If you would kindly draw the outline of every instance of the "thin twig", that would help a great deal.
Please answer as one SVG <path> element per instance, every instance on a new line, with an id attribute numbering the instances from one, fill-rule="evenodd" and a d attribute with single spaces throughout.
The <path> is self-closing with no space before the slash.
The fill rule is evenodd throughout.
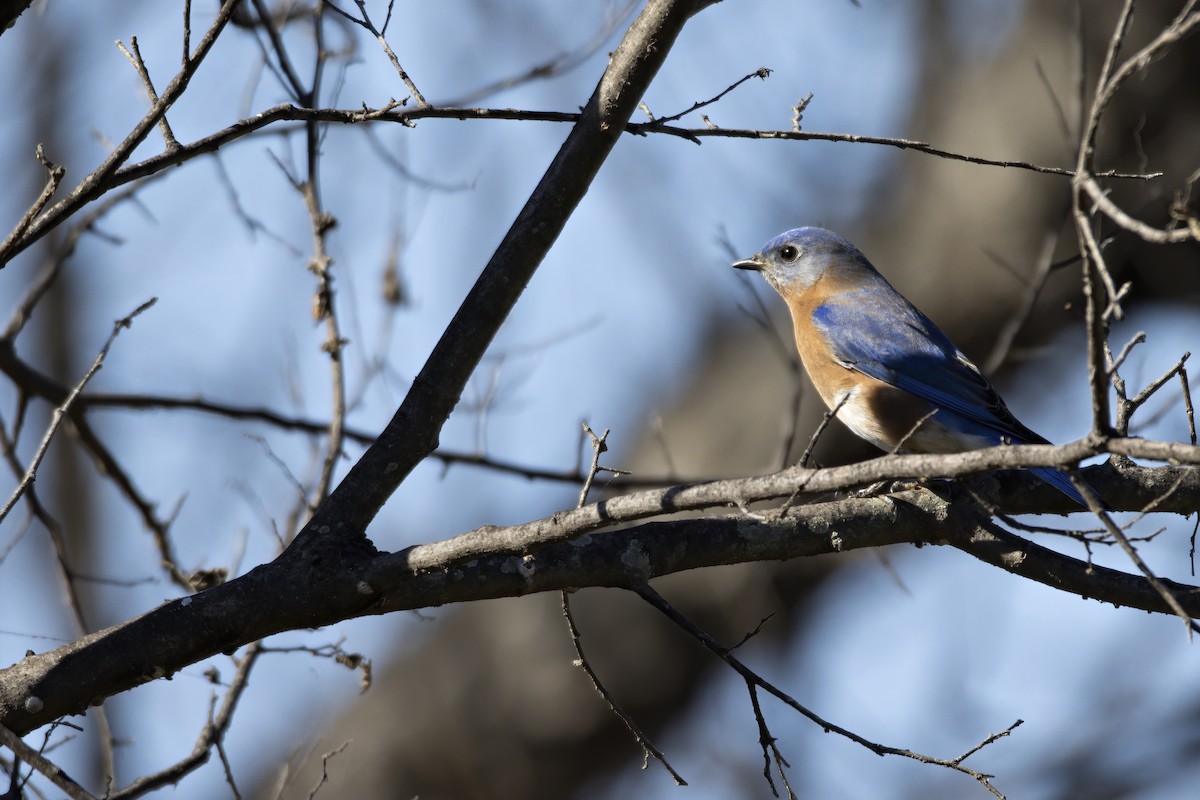
<path id="1" fill-rule="evenodd" d="M 1092 418 L 1092 433 L 1097 436 L 1105 435 L 1110 427 L 1107 371 L 1105 361 L 1105 354 L 1107 350 L 1107 326 L 1100 308 L 1102 301 L 1098 284 L 1100 278 L 1107 275 L 1107 270 L 1097 265 L 1103 264 L 1103 258 L 1090 226 L 1090 221 L 1082 208 L 1080 193 L 1077 188 L 1073 193 L 1073 204 L 1072 213 L 1084 260 L 1082 274 L 1082 283 L 1085 305 L 1085 328 L 1087 332 L 1088 379 L 1091 396 Z"/>
<path id="2" fill-rule="evenodd" d="M 496 108 L 425 107 L 400 110 L 401 103 L 393 102 L 379 108 L 335 109 L 307 109 L 288 103 L 275 106 L 181 147 L 176 151 L 155 155 L 106 175 L 95 194 L 78 201 L 78 205 L 125 183 L 169 169 L 247 137 L 278 122 L 315 120 L 340 124 L 387 122 L 409 126 L 421 119 L 540 121 L 572 124 L 578 122 L 580 113 Z M 845 142 L 893 147 L 964 162 L 1073 177 L 1076 173 L 1072 169 L 1042 166 L 1028 162 L 991 159 L 936 148 L 926 143 L 899 138 L 867 136 L 850 134 L 717 128 L 688 129 L 629 122 L 623 127 L 626 132 L 638 135 L 649 133 L 672 135 L 693 141 L 706 138 Z M 1094 177 L 1148 181 L 1160 177 L 1162 173 L 1137 174 L 1112 171 L 1094 173 Z M 0 258 L 14 255 L 43 235 L 50 222 L 43 223 L 39 218 L 33 238 L 20 240 L 13 252 L 0 251 Z M 55 217 L 68 215 L 56 206 Z"/>
<path id="3" fill-rule="evenodd" d="M 349 21 L 362 27 L 372 34 L 380 44 L 396 72 L 409 90 L 418 108 L 426 108 L 430 106 L 406 71 L 401 65 L 396 55 L 387 41 L 384 32 L 387 26 L 385 21 L 384 31 L 377 29 L 371 19 L 366 7 L 364 0 L 354 0 L 362 17 L 357 19 L 340 8 L 330 0 L 323 0 L 323 4 Z M 387 16 L 390 21 L 393 0 L 389 0 Z"/>
<path id="4" fill-rule="evenodd" d="M 577 505 L 577 509 L 585 504 L 596 474 L 600 470 L 599 461 L 601 454 L 607 451 L 606 439 L 610 431 L 606 428 L 602 435 L 597 436 L 586 422 L 582 424 L 582 431 L 591 439 L 592 449 L 592 461 L 582 485 Z"/>
<path id="5" fill-rule="evenodd" d="M 1081 134 L 1072 186 L 1073 213 L 1082 251 L 1086 256 L 1084 282 L 1089 349 L 1089 377 L 1091 382 L 1093 406 L 1093 430 L 1099 435 L 1107 426 L 1107 399 L 1100 373 L 1102 362 L 1101 343 L 1106 336 L 1110 317 L 1120 318 L 1123 291 L 1118 291 L 1101 254 L 1083 200 L 1086 194 L 1092 204 L 1120 226 L 1150 241 L 1162 242 L 1187 240 L 1196 237 L 1191 227 L 1163 231 L 1142 224 L 1111 203 L 1095 180 L 1094 168 L 1096 141 L 1103 114 L 1122 84 L 1145 67 L 1165 49 L 1187 34 L 1200 23 L 1200 12 L 1195 12 L 1196 0 L 1189 0 L 1172 21 L 1152 42 L 1118 66 L 1119 54 L 1130 29 L 1135 5 L 1134 0 L 1126 0 L 1109 41 L 1096 89 Z M 1095 278 L 1104 283 L 1107 299 L 1101 297 L 1095 285 Z"/>
<path id="6" fill-rule="evenodd" d="M 1004 363 L 1011 351 L 1014 341 L 1030 317 L 1050 275 L 1056 266 L 1053 260 L 1054 251 L 1057 245 L 1062 224 L 1070 213 L 1069 199 L 1064 208 L 1062 216 L 1045 234 L 1041 250 L 1036 259 L 1034 273 L 1026 282 L 1020 301 L 1009 317 L 997 332 L 994 344 L 989 354 L 982 362 L 982 372 L 986 375 L 995 374 Z"/>
<path id="7" fill-rule="evenodd" d="M 1024 723 L 1023 719 L 1018 719 L 1005 729 L 1001 731 L 991 734 L 979 743 L 952 761 L 960 763 L 985 747 L 997 741 L 1010 735 L 1018 727 Z"/>
<path id="8" fill-rule="evenodd" d="M 185 0 L 183 14 L 182 49 L 181 67 L 185 67 L 191 57 L 190 47 L 191 29 L 191 22 L 192 0 Z"/>
<path id="9" fill-rule="evenodd" d="M 1189 432 L 1190 442 L 1194 447 L 1197 443 L 1197 433 L 1194 408 L 1190 391 L 1188 374 L 1186 370 L 1180 370 L 1178 374 L 1180 379 L 1182 393 L 1184 401 L 1186 418 Z"/>
<path id="10" fill-rule="evenodd" d="M 46 431 L 20 482 L 0 511 L 0 523 L 5 518 L 15 504 L 35 480 L 38 467 L 45 456 L 53 437 L 61 423 L 68 415 L 84 387 L 101 367 L 109 351 L 122 330 L 131 326 L 132 320 L 157 302 L 157 298 L 153 298 L 141 305 L 128 315 L 115 323 L 113 330 L 90 367 L 63 402 L 55 409 Z"/>
<path id="11" fill-rule="evenodd" d="M 762 773 L 775 797 L 779 797 L 772 771 L 773 766 L 785 789 L 789 800 L 797 800 L 795 793 L 790 784 L 786 771 L 791 766 L 778 746 L 776 737 L 771 733 L 761 706 L 757 684 L 743 675 L 758 730 L 758 741 L 762 753 L 763 763 Z"/>
<path id="12" fill-rule="evenodd" d="M 261 652 L 261 643 L 255 642 L 247 646 L 240 659 L 235 660 L 237 670 L 215 715 L 210 714 L 209 720 L 200 733 L 191 753 L 179 762 L 161 771 L 140 777 L 125 788 L 107 795 L 105 800 L 133 800 L 165 786 L 177 784 L 184 776 L 193 772 L 208 760 L 210 750 L 222 744 L 232 722 L 237 705 L 249 684 L 249 677 Z"/>
<path id="13" fill-rule="evenodd" d="M 185 398 L 139 394 L 103 393 L 85 392 L 76 399 L 74 407 L 77 412 L 98 409 L 142 410 L 147 409 L 185 410 L 240 420 L 256 421 L 279 428 L 314 435 L 326 434 L 331 426 L 328 421 L 312 420 L 286 415 L 272 409 L 242 406 L 197 398 Z M 441 449 L 430 455 L 446 465 L 465 465 L 518 476 L 531 480 L 542 480 L 579 485 L 587 476 L 580 467 L 560 470 L 518 463 L 481 454 Z M 34 371 L 12 351 L 6 351 L 0 345 L 0 363 L 13 382 L 30 394 L 59 403 L 69 393 L 69 389 Z M 669 486 L 680 482 L 680 477 L 672 472 L 662 476 L 636 477 L 625 470 L 604 468 L 622 479 L 622 486 L 626 488 L 647 488 Z M 362 445 L 368 445 L 375 441 L 376 435 L 365 430 L 347 427 L 343 430 L 345 438 Z"/>
<path id="14" fill-rule="evenodd" d="M 329 781 L 328 766 L 333 757 L 339 755 L 352 743 L 348 740 L 343 742 L 337 747 L 323 754 L 321 761 L 321 775 L 310 790 L 308 794 L 307 800 L 315 800 L 320 789 Z"/>
<path id="15" fill-rule="evenodd" d="M 133 35 L 130 40 L 130 50 L 119 39 L 115 44 L 131 63 L 141 79 L 150 99 L 151 104 L 156 104 L 159 99 L 146 65 L 139 48 L 137 37 Z M 172 151 L 177 149 L 181 146 L 172 131 L 165 113 L 158 120 L 167 151 Z"/>
<path id="16" fill-rule="evenodd" d="M 918 419 L 912 426 L 901 438 L 892 450 L 893 455 L 904 451 L 904 447 L 908 440 L 917 433 L 924 424 L 937 414 L 940 409 L 936 408 L 928 412 Z"/>
<path id="17" fill-rule="evenodd" d="M 42 144 L 38 144 L 35 150 L 35 157 L 47 170 L 47 182 L 39 195 L 22 216 L 13 230 L 0 246 L 0 256 L 6 251 L 18 240 L 23 236 L 33 221 L 42 211 L 52 198 L 66 174 L 65 168 L 52 162 L 44 156 Z M 2 267 L 4 261 L 0 261 Z"/>
<path id="18" fill-rule="evenodd" d="M 271 50 L 275 55 L 278 68 L 276 72 L 285 88 L 295 101 L 305 107 L 313 107 L 311 94 L 302 81 L 284 45 L 281 32 L 274 22 L 264 0 L 252 0 L 259 18 L 259 25 L 266 33 L 271 45 Z M 318 51 L 316 57 L 318 61 L 324 58 L 324 54 Z"/>
<path id="19" fill-rule="evenodd" d="M 1123 531 L 1115 524 L 1099 499 L 1087 484 L 1073 473 L 1069 473 L 1068 477 L 1084 499 L 1090 511 L 1094 513 L 1109 533 L 1120 545 L 1130 559 L 1172 611 L 1184 621 L 1190 642 L 1194 631 L 1200 631 L 1200 627 L 1182 606 L 1174 594 L 1147 566 Z"/>
<path id="20" fill-rule="evenodd" d="M 705 138 L 719 138 L 798 141 L 821 141 L 879 145 L 917 152 L 956 161 L 988 166 L 994 166 L 1069 177 L 1076 174 L 1073 169 L 1038 165 L 1028 161 L 996 159 L 942 149 L 925 142 L 895 137 L 883 137 L 851 134 L 812 132 L 789 130 L 766 130 L 719 128 L 683 128 L 652 123 L 629 123 L 626 131 L 639 135 L 655 132 L 672 135 L 698 143 Z M 1148 180 L 1161 177 L 1163 173 L 1131 173 L 1115 172 L 1098 173 L 1099 177 L 1119 179 Z"/>
<path id="21" fill-rule="evenodd" d="M 1107 371 L 1110 376 L 1116 374 L 1131 354 L 1134 348 L 1146 342 L 1147 337 L 1145 331 L 1139 331 L 1124 345 L 1117 356 L 1110 358 L 1110 364 Z"/>
<path id="22" fill-rule="evenodd" d="M 0 744 L 6 746 L 20 759 L 31 766 L 49 780 L 72 800 L 97 800 L 97 798 L 77 783 L 63 770 L 35 749 L 26 744 L 20 737 L 3 725 L 0 725 Z"/>
<path id="23" fill-rule="evenodd" d="M 799 467 L 807 468 L 810 457 L 818 442 L 828 426 L 837 415 L 840 410 L 850 398 L 850 392 L 843 394 L 833 408 L 829 409 L 824 413 L 820 422 L 809 439 L 805 449 L 797 463 Z"/>
<path id="24" fill-rule="evenodd" d="M 1168 370 L 1150 383 L 1129 401 L 1129 416 L 1144 404 L 1168 382 L 1177 375 L 1186 375 L 1185 365 L 1191 353 L 1186 351 L 1183 356 Z"/>
<path id="25" fill-rule="evenodd" d="M 190 575 L 185 572 L 181 566 L 170 538 L 170 529 L 174 521 L 174 514 L 164 519 L 159 518 L 157 504 L 143 496 L 137 487 L 130 472 L 123 467 L 109 447 L 104 444 L 86 417 L 74 413 L 71 419 L 71 424 L 81 444 L 96 463 L 101 476 L 112 483 L 120 493 L 135 509 L 152 536 L 159 553 L 161 563 L 171 580 L 184 591 L 189 593 L 197 590 Z"/>
<path id="26" fill-rule="evenodd" d="M 641 597 L 737 672 L 746 682 L 748 686 L 761 688 L 804 716 L 827 732 L 835 733 L 879 755 L 897 755 L 923 763 L 945 767 L 972 777 L 996 797 L 1002 800 L 1004 796 L 989 782 L 993 776 L 964 766 L 961 761 L 1001 736 L 995 735 L 956 759 L 943 759 L 925 755 L 910 750 L 875 743 L 816 714 L 779 689 L 746 666 L 731 653 L 730 649 L 722 646 L 705 631 L 685 616 L 646 583 L 633 589 Z M 760 733 L 763 729 L 761 711 L 756 706 L 756 715 L 760 723 Z"/>
<path id="27" fill-rule="evenodd" d="M 689 114 L 715 103 L 749 80 L 756 77 L 765 81 L 773 71 L 765 67 L 761 67 L 756 70 L 744 76 L 714 96 L 706 100 L 696 102 L 691 106 L 683 111 L 665 117 L 657 118 L 654 122 L 660 126 L 676 121 Z"/>
<path id="28" fill-rule="evenodd" d="M 581 636 L 571 609 L 568 592 L 562 591 L 561 596 L 562 614 L 567 623 L 576 657 L 574 664 L 585 671 L 594 689 L 626 727 L 644 753 L 645 758 L 654 757 L 671 776 L 677 786 L 687 786 L 687 782 L 670 764 L 662 751 L 657 748 L 641 729 L 634 719 L 618 705 L 607 688 L 600 680 L 587 658 L 582 647 Z"/>
<path id="29" fill-rule="evenodd" d="M 575 665 L 584 669 L 595 690 L 631 733 L 642 750 L 646 759 L 653 757 L 666 769 L 678 786 L 686 786 L 687 782 L 669 763 L 662 752 L 653 744 L 633 719 L 615 700 L 597 674 L 584 653 L 579 629 L 574 618 L 570 603 L 570 593 L 564 589 L 561 593 L 561 607 L 563 616 L 567 623 L 576 657 Z M 577 509 L 584 505 L 596 474 L 602 469 L 599 464 L 600 455 L 607 451 L 606 439 L 609 429 L 598 437 L 587 424 L 583 422 L 582 429 L 591 441 L 593 454 L 590 467 L 579 497 Z"/>
<path id="30" fill-rule="evenodd" d="M 1139 220 L 1130 215 L 1108 198 L 1107 194 L 1094 179 L 1088 177 L 1081 180 L 1081 185 L 1096 207 L 1121 228 L 1137 235 L 1145 241 L 1155 244 L 1165 244 L 1180 243 L 1200 239 L 1195 229 L 1191 227 L 1160 229 Z"/>
<path id="31" fill-rule="evenodd" d="M 13 311 L 1 336 L 0 341 L 13 341 L 31 317 L 34 309 L 56 281 L 65 263 L 74 252 L 79 242 L 86 233 L 95 232 L 95 225 L 116 206 L 135 197 L 138 192 L 148 185 L 148 181 L 138 181 L 105 198 L 80 216 L 61 239 L 56 242 L 55 252 L 45 260 L 37 275 L 30 283 L 25 295 Z M 149 180 L 154 180 L 168 173 L 160 173 Z"/>
<path id="32" fill-rule="evenodd" d="M 16 236 L 10 235 L 0 247 L 0 269 L 14 257 L 78 211 L 85 205 L 124 182 L 115 178 L 119 168 L 143 141 L 158 121 L 183 93 L 197 70 L 240 4 L 240 0 L 224 0 L 213 22 L 197 47 L 194 55 L 175 76 L 149 111 L 96 169 L 83 179 L 69 195 L 39 215 L 22 235 Z M 186 148 L 181 147 L 168 156 L 184 153 Z"/>

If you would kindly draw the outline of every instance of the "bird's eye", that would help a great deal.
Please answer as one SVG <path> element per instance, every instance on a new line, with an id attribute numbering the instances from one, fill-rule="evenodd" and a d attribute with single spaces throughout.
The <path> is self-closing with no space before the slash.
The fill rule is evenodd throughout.
<path id="1" fill-rule="evenodd" d="M 786 262 L 793 262 L 799 257 L 799 250 L 796 246 L 788 244 L 779 249 L 779 256 Z"/>

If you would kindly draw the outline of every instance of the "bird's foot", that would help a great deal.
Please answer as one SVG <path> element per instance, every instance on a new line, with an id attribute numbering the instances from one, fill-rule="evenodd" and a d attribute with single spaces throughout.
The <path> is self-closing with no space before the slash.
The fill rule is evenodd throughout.
<path id="1" fill-rule="evenodd" d="M 856 490 L 849 495 L 854 498 L 867 498 L 878 497 L 908 491 L 923 489 L 930 491 L 948 503 L 953 495 L 953 481 L 948 479 L 912 479 L 891 481 L 885 480 L 876 482 Z"/>
<path id="2" fill-rule="evenodd" d="M 850 498 L 861 499 L 877 498 L 889 504 L 893 503 L 891 494 L 911 488 L 907 483 L 883 480 L 871 484 L 849 493 Z"/>
<path id="3" fill-rule="evenodd" d="M 891 481 L 878 481 L 853 491 L 849 493 L 849 497 L 857 499 L 872 498 L 888 493 Z"/>

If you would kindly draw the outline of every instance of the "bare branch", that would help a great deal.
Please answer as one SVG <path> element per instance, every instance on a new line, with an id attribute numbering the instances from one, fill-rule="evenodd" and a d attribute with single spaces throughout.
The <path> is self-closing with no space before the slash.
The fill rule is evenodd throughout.
<path id="1" fill-rule="evenodd" d="M 893 137 L 883 137 L 852 134 L 808 132 L 792 130 L 755 130 L 724 128 L 682 128 L 651 122 L 629 124 L 629 132 L 640 135 L 647 133 L 658 132 L 694 141 L 706 138 L 720 138 L 799 141 L 822 141 L 867 144 L 873 144 L 918 152 L 952 160 L 981 165 L 1018 169 L 1040 173 L 1071 177 L 1076 172 L 1066 168 L 1043 166 L 1024 161 L 994 159 L 942 149 L 925 142 Z M 1121 179 L 1148 180 L 1159 177 L 1163 173 L 1151 173 L 1143 174 L 1108 172 L 1098 176 Z"/>
<path id="2" fill-rule="evenodd" d="M 364 28 L 378 41 L 398 75 L 409 90 L 419 109 L 430 106 L 424 97 L 401 65 L 397 57 L 385 37 L 387 22 L 383 25 L 383 30 L 377 29 L 369 16 L 364 0 L 354 0 L 359 10 L 361 18 L 357 18 L 344 11 L 330 0 L 322 0 L 324 6 L 331 9 L 349 21 Z M 389 1 L 388 12 L 389 21 L 393 4 Z"/>
<path id="3" fill-rule="evenodd" d="M 1012 349 L 1013 342 L 1032 314 L 1038 298 L 1056 265 L 1053 261 L 1053 254 L 1058 242 L 1064 216 L 1069 215 L 1071 208 L 1067 205 L 1064 212 L 1045 234 L 1041 249 L 1037 256 L 1033 275 L 1027 280 L 1020 302 L 996 334 L 993 348 L 982 363 L 982 370 L 985 375 L 994 374 L 1004 363 Z"/>
<path id="4" fill-rule="evenodd" d="M 561 612 L 567 624 L 573 647 L 577 657 L 574 663 L 585 671 L 594 689 L 618 718 L 627 728 L 643 751 L 645 759 L 654 758 L 666 769 L 678 786 L 686 786 L 687 782 L 671 766 L 661 751 L 652 743 L 632 717 L 619 705 L 598 676 L 583 650 L 581 635 L 570 605 L 570 592 L 564 588 L 561 593 Z M 598 437 L 587 424 L 583 423 L 583 431 L 591 440 L 593 454 L 591 465 L 581 491 L 577 507 L 582 507 L 586 501 L 588 493 L 595 476 L 601 469 L 599 459 L 602 453 L 608 451 L 605 441 L 609 432 L 607 429 Z"/>
<path id="5" fill-rule="evenodd" d="M 189 756 L 164 770 L 141 777 L 125 788 L 107 795 L 105 800 L 132 800 L 160 788 L 178 783 L 180 779 L 204 765 L 208 760 L 213 749 L 221 747 L 239 701 L 248 685 L 251 672 L 261 652 L 260 645 L 256 642 L 249 645 L 237 661 L 237 670 L 224 696 L 220 708 L 203 728 Z"/>
<path id="6" fill-rule="evenodd" d="M 16 338 L 30 318 L 36 305 L 55 283 L 65 262 L 74 252 L 80 240 L 89 232 L 94 232 L 96 224 L 110 211 L 118 205 L 133 198 L 148 182 L 137 182 L 114 194 L 110 195 L 81 215 L 62 238 L 51 257 L 46 260 L 26 292 L 25 296 L 14 310 L 0 340 L 8 343 Z M 65 387 L 62 394 L 66 394 Z"/>
<path id="7" fill-rule="evenodd" d="M 1132 20 L 1134 0 L 1127 0 L 1113 34 L 1101 73 L 1084 136 L 1085 150 L 1083 154 L 1089 167 L 1094 153 L 1095 139 L 1103 113 L 1124 82 L 1148 66 L 1155 57 L 1168 47 L 1178 42 L 1200 24 L 1200 11 L 1194 11 L 1197 4 L 1194 0 L 1188 0 L 1173 21 L 1148 44 L 1117 68 L 1116 61 Z"/>
<path id="8" fill-rule="evenodd" d="M 0 251 L 0 259 L 11 259 L 80 207 L 106 192 L 134 180 L 150 176 L 212 152 L 281 121 L 317 121 L 344 124 L 387 122 L 410 126 L 417 120 L 430 119 L 539 121 L 577 124 L 583 118 L 580 113 L 506 109 L 425 107 L 399 111 L 400 103 L 394 101 L 379 108 L 341 109 L 302 108 L 291 104 L 278 105 L 189 144 L 102 175 L 98 170 L 82 185 L 37 221 L 25 235 Z M 1076 170 L 1043 166 L 1021 161 L 992 159 L 945 150 L 925 143 L 901 138 L 786 130 L 768 131 L 710 127 L 691 129 L 653 123 L 626 123 L 623 130 L 634 135 L 659 134 L 672 135 L 692 141 L 715 137 L 743 139 L 841 142 L 887 146 L 974 164 L 1019 169 L 1068 177 L 1076 177 Z M 1148 180 L 1161 177 L 1162 173 L 1097 172 L 1091 176 L 1119 179 Z"/>
<path id="9" fill-rule="evenodd" d="M 193 76 L 239 5 L 240 0 L 224 0 L 213 22 L 197 47 L 193 56 L 168 85 L 148 113 L 140 120 L 126 137 L 93 172 L 88 175 L 68 196 L 37 217 L 22 235 L 9 237 L 0 248 L 0 268 L 4 267 L 15 256 L 72 215 L 85 205 L 118 185 L 111 180 L 117 171 L 170 107 L 184 92 Z"/>
<path id="10" fill-rule="evenodd" d="M 66 174 L 65 168 L 50 161 L 44 155 L 42 145 L 38 144 L 34 155 L 40 163 L 46 168 L 48 175 L 46 184 L 36 200 L 23 215 L 14 229 L 0 245 L 0 254 L 4 253 L 23 236 L 35 219 L 42 211 L 52 198 Z M 0 261 L 1 267 L 4 261 Z"/>
<path id="11" fill-rule="evenodd" d="M 328 536 L 293 545 L 276 560 L 202 593 L 170 601 L 142 617 L 87 636 L 50 652 L 32 655 L 0 673 L 0 722 L 18 733 L 86 707 L 96 699 L 173 673 L 188 664 L 286 629 L 317 627 L 350 618 L 465 601 L 588 586 L 637 587 L 656 576 L 711 565 L 809 556 L 902 542 L 947 543 L 1014 574 L 1096 600 L 1163 613 L 1171 611 L 1146 578 L 1099 567 L 1038 546 L 997 528 L 971 503 L 949 504 L 927 491 L 909 491 L 888 499 L 854 499 L 800 506 L 769 522 L 734 516 L 652 522 L 599 535 L 596 530 L 639 518 L 638 505 L 655 503 L 657 515 L 704 506 L 734 505 L 739 497 L 757 497 L 773 480 L 776 499 L 791 491 L 795 477 L 807 473 L 791 470 L 773 477 L 674 488 L 669 493 L 616 498 L 513 528 L 486 527 L 444 542 L 415 546 L 396 553 L 378 553 L 372 545 Z M 1195 470 L 1129 468 L 1121 474 L 1148 480 L 1144 504 L 1185 478 L 1161 506 L 1195 509 L 1200 503 L 1200 474 Z M 1162 580 L 1189 614 L 1200 617 L 1200 589 Z M 1038 495 L 1040 482 L 1031 477 L 1004 501 L 1015 506 Z M 1086 475 L 1088 483 L 1112 498 L 1119 494 L 1104 472 Z M 1058 493 L 1047 487 L 1042 500 L 1055 503 Z M 888 457 L 894 463 L 915 463 L 915 457 Z"/>
<path id="12" fill-rule="evenodd" d="M 822 419 L 811 436 L 797 464 L 801 467 L 807 468 L 813 450 L 830 423 L 835 418 L 842 407 L 850 398 L 850 394 L 846 393 L 841 396 L 836 404 L 824 412 Z"/>
<path id="13" fill-rule="evenodd" d="M 23 477 L 6 502 L 0 509 L 0 522 L 4 519 L 18 500 L 33 483 L 36 477 L 37 470 L 49 447 L 50 442 L 63 420 L 70 412 L 72 406 L 86 385 L 101 367 L 109 351 L 122 330 L 131 326 L 132 320 L 157 302 L 156 298 L 152 298 L 125 317 L 115 323 L 113 330 L 90 367 L 63 402 L 55 410 L 50 423 Z"/>
<path id="14" fill-rule="evenodd" d="M 1193 631 L 1200 629 L 1193 620 L 1170 588 L 1150 570 L 1119 526 L 1114 523 L 1096 493 L 1075 475 L 1070 475 L 1072 483 L 1084 498 L 1090 510 L 1101 522 L 1110 535 L 1119 543 L 1129 558 L 1145 577 L 1174 613 L 1182 619 L 1187 627 L 1190 640 Z"/>
<path id="15" fill-rule="evenodd" d="M 761 688 L 804 716 L 824 730 L 844 737 L 868 749 L 878 755 L 896 755 L 912 759 L 922 763 L 946 767 L 972 777 L 998 798 L 1004 798 L 990 783 L 992 776 L 964 766 L 961 761 L 1001 736 L 990 737 L 957 759 L 945 759 L 928 756 L 906 749 L 879 744 L 822 718 L 747 667 L 726 648 L 717 643 L 710 635 L 682 614 L 646 583 L 633 588 L 635 592 L 728 665 L 744 679 L 749 687 L 760 732 L 760 742 L 764 751 L 764 758 L 768 759 L 768 751 L 773 752 L 779 774 L 786 784 L 786 775 L 782 769 L 786 764 L 765 727 L 765 720 L 758 704 L 755 687 Z M 765 771 L 767 781 L 771 780 L 769 771 Z M 788 785 L 789 797 L 794 797 Z"/>
<path id="16" fill-rule="evenodd" d="M 15 755 L 41 773 L 72 800 L 98 800 L 91 794 L 67 775 L 67 773 L 36 750 L 25 743 L 17 734 L 0 723 L 0 743 L 10 749 Z"/>
<path id="17" fill-rule="evenodd" d="M 321 775 L 309 792 L 308 796 L 308 800 L 315 800 L 320 788 L 327 783 L 329 779 L 328 772 L 328 764 L 333 757 L 339 755 L 349 746 L 350 742 L 346 741 L 334 749 L 323 754 L 321 761 Z"/>
<path id="18" fill-rule="evenodd" d="M 883 481 L 897 481 L 922 476 L 957 477 L 991 469 L 1038 466 L 1066 466 L 1097 454 L 1085 441 L 1056 446 L 1044 445 L 1003 446 L 949 455 L 919 455 L 887 456 L 848 466 L 821 469 L 791 468 L 766 476 L 685 485 L 624 495 L 522 525 L 505 527 L 487 526 L 454 539 L 409 551 L 408 562 L 416 570 L 472 559 L 503 542 L 505 547 L 520 553 L 545 542 L 623 522 L 632 522 L 661 515 L 789 497 L 801 492 L 812 495 L 846 490 Z M 1200 464 L 1200 448 L 1189 445 L 1118 438 L 1107 443 L 1110 452 Z M 1051 486 L 1041 490 L 1031 478 L 1029 492 L 1019 492 L 1005 501 L 1019 505 L 1037 493 L 1040 510 L 1070 511 L 1078 509 L 1068 497 L 1058 498 Z M 1120 492 L 1097 467 L 1087 471 L 1089 480 L 1099 484 L 1097 489 L 1113 503 L 1120 503 Z M 1190 512 L 1191 508 L 1180 494 L 1162 509 Z M 1193 480 L 1200 480 L 1200 471 L 1192 469 Z M 1058 453 L 1059 459 L 1038 457 Z"/>
<path id="19" fill-rule="evenodd" d="M 562 613 L 567 623 L 574 649 L 577 657 L 574 663 L 585 671 L 594 689 L 631 733 L 647 758 L 654 757 L 671 776 L 677 786 L 688 786 L 687 781 L 670 765 L 662 751 L 653 744 L 633 718 L 620 707 L 594 671 L 583 650 L 580 633 L 571 610 L 568 592 L 564 590 L 561 594 L 562 606 Z"/>
<path id="20" fill-rule="evenodd" d="M 142 81 L 152 104 L 156 104 L 160 101 L 139 48 L 137 37 L 133 36 L 130 41 L 131 52 L 120 40 L 116 43 L 118 48 L 126 57 L 134 67 Z M 172 131 L 164 113 L 159 119 L 158 123 L 163 135 L 165 147 L 168 152 L 178 149 L 180 145 Z"/>
<path id="21" fill-rule="evenodd" d="M 687 115 L 717 102 L 743 84 L 751 79 L 756 77 L 764 81 L 771 75 L 771 70 L 765 67 L 760 68 L 744 76 L 709 99 L 696 102 L 685 110 L 665 117 L 657 118 L 654 123 L 660 127 L 669 123 L 677 121 Z"/>
<path id="22" fill-rule="evenodd" d="M 1200 232 L 1193 226 L 1168 229 L 1158 229 L 1131 216 L 1112 201 L 1093 178 L 1087 177 L 1081 181 L 1081 186 L 1100 210 L 1120 227 L 1137 235 L 1147 242 L 1158 244 L 1180 243 L 1195 240 L 1200 242 Z"/>
<path id="23" fill-rule="evenodd" d="M 623 39 L 578 122 L 426 361 L 392 420 L 295 540 L 335 532 L 358 538 L 386 500 L 416 465 L 436 449 L 440 432 L 482 356 L 619 137 L 642 92 L 656 72 L 688 19 L 712 0 L 659 0 L 649 3 Z"/>

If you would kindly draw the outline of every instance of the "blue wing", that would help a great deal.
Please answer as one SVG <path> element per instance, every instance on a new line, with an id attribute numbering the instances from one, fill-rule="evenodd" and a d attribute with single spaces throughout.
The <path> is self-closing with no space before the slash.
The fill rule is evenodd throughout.
<path id="1" fill-rule="evenodd" d="M 1016 420 L 992 385 L 935 324 L 885 282 L 877 285 L 842 293 L 814 310 L 813 322 L 832 347 L 835 357 L 848 367 L 920 397 L 942 411 L 938 418 L 946 426 L 1000 443 L 1044 444 L 1048 441 Z M 1087 504 L 1065 474 L 1053 468 L 1035 468 L 1030 470 L 1081 505 Z"/>
<path id="2" fill-rule="evenodd" d="M 969 432 L 1015 443 L 1046 443 L 1045 439 L 1021 424 L 1007 408 L 994 388 L 936 325 L 889 286 L 878 286 L 844 293 L 820 306 L 813 312 L 813 321 L 818 329 L 831 344 L 835 357 L 848 367 L 911 393 L 969 423 Z"/>

